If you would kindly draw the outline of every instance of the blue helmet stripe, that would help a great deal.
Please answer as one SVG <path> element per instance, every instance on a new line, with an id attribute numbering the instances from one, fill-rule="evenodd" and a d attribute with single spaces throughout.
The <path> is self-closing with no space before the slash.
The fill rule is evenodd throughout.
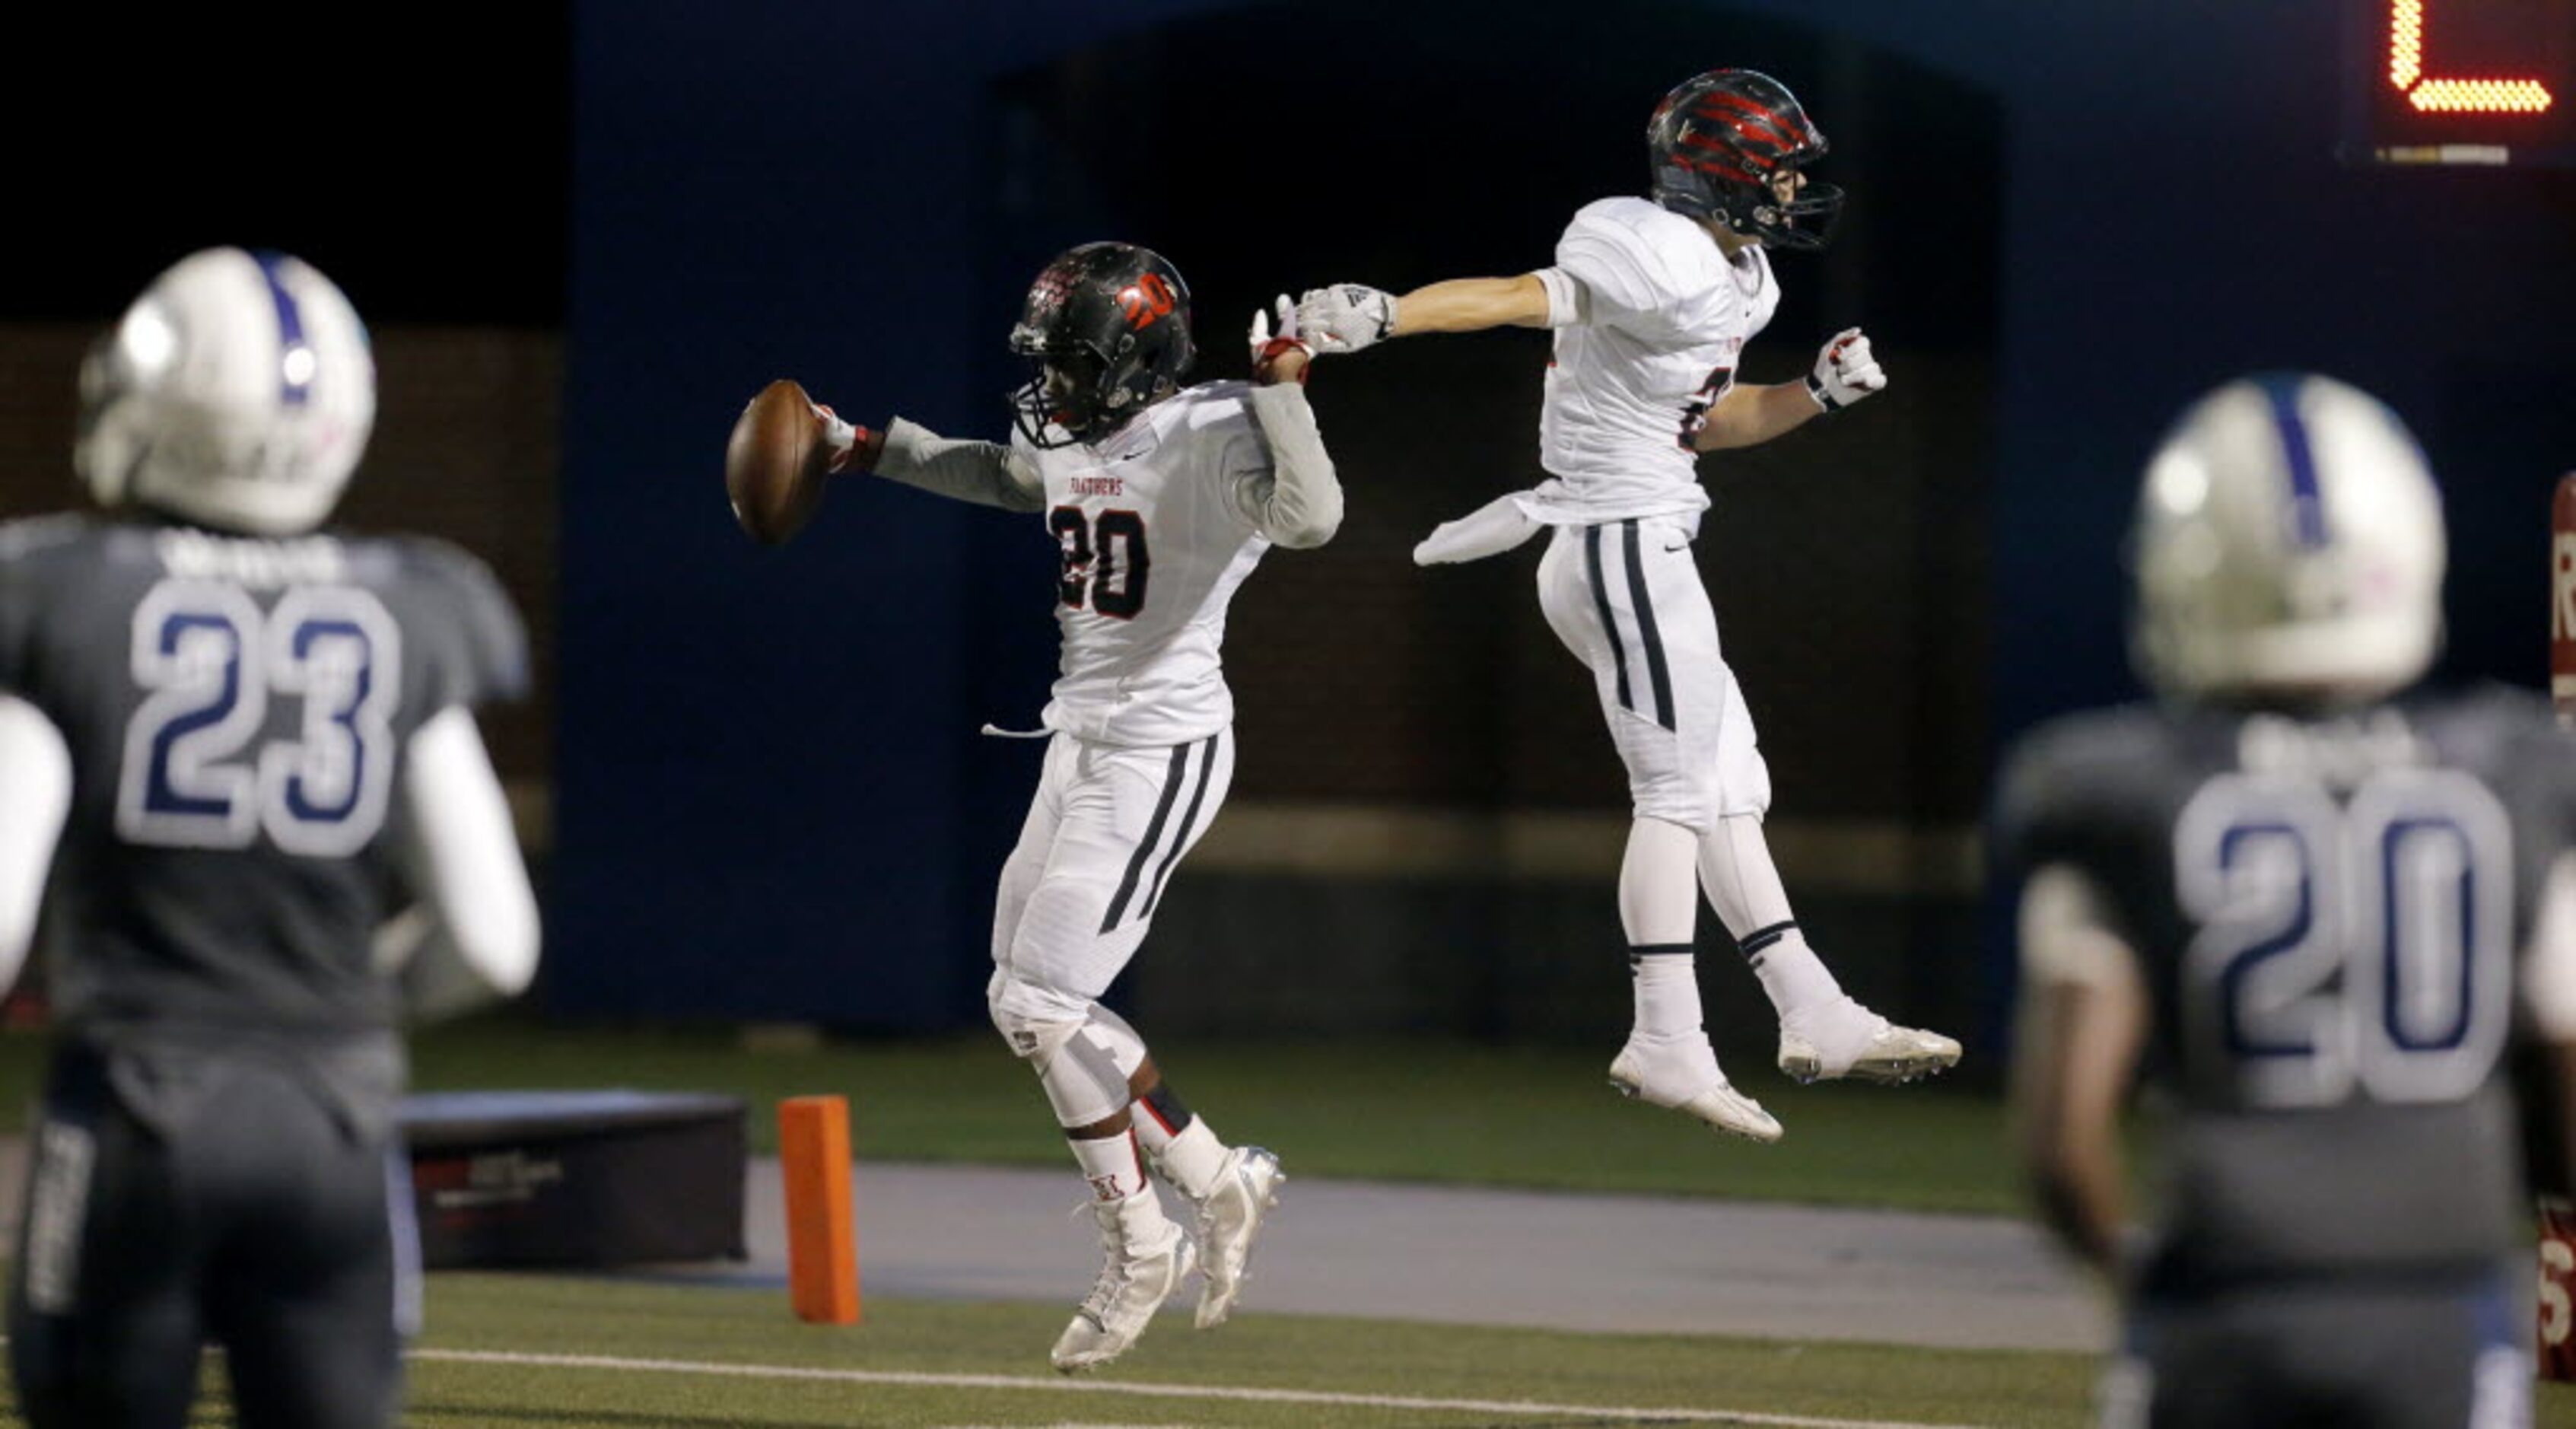
<path id="1" fill-rule="evenodd" d="M 2299 545 L 2307 547 L 2323 547 L 2329 539 L 2315 459 L 2306 425 L 2297 405 L 2301 379 L 2294 375 L 2278 375 L 2262 378 L 2260 384 L 2271 404 L 2275 425 L 2280 434 L 2287 463 L 2292 530 Z"/>
<path id="2" fill-rule="evenodd" d="M 281 358 L 281 404 L 302 407 L 310 396 L 313 372 L 317 365 L 303 330 L 299 304 L 286 286 L 283 275 L 284 255 L 272 252 L 254 254 L 266 280 L 277 311 Z M 296 361 L 298 353 L 304 354 L 302 363 Z"/>

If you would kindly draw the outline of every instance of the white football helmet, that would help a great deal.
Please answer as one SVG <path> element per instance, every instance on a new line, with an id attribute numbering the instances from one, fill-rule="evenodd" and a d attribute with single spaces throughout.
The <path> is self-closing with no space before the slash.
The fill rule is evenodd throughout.
<path id="1" fill-rule="evenodd" d="M 2364 701 L 2418 680 L 2437 653 L 2446 547 L 2440 499 L 2421 449 L 2395 413 L 2357 388 L 2320 375 L 2284 373 L 2238 379 L 2201 398 L 2181 416 L 2146 469 L 2131 550 L 2137 586 L 2133 652 L 2143 675 L 2167 694 L 2201 698 L 2251 694 Z"/>
<path id="2" fill-rule="evenodd" d="M 325 275 L 294 257 L 225 247 L 196 252 L 158 276 L 90 353 L 81 375 L 82 413 L 74 465 L 94 497 L 103 505 L 143 504 L 216 527 L 260 536 L 311 530 L 330 515 L 366 444 L 375 412 L 374 366 L 367 330 L 342 292 Z"/>

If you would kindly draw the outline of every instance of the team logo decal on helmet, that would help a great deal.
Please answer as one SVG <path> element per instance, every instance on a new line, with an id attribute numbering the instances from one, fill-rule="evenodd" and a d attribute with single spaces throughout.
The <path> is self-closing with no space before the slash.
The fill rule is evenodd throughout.
<path id="1" fill-rule="evenodd" d="M 1660 205 L 1693 218 L 1717 220 L 1734 232 L 1775 248 L 1822 248 L 1845 198 L 1839 187 L 1798 180 L 1801 169 L 1827 153 L 1828 143 L 1784 84 L 1756 71 L 1719 68 L 1694 77 L 1670 91 L 1654 112 L 1647 130 L 1653 173 L 1653 197 Z"/>
<path id="2" fill-rule="evenodd" d="M 1047 264 L 1028 291 L 1022 318 L 1009 335 L 1011 351 L 1035 364 L 1035 375 L 1012 398 L 1018 428 L 1035 446 L 1053 447 L 1103 438 L 1151 402 L 1175 389 L 1194 362 L 1187 286 L 1176 267 L 1156 253 L 1131 243 L 1099 242 L 1074 247 Z"/>

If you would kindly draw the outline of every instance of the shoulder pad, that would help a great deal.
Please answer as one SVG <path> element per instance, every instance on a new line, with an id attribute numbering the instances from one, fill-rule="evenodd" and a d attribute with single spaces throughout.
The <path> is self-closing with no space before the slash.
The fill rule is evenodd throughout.
<path id="1" fill-rule="evenodd" d="M 47 515 L 28 517 L 0 523 L 0 561 L 8 561 L 69 543 L 89 528 L 88 518 L 77 512 L 62 512 Z"/>
<path id="2" fill-rule="evenodd" d="M 1188 431 L 1202 431 L 1249 421 L 1248 395 L 1251 383 L 1237 379 L 1209 382 L 1185 389 L 1168 400 L 1177 410 L 1175 414 Z"/>
<path id="3" fill-rule="evenodd" d="M 2171 745 L 2152 706 L 2134 705 L 2065 715 L 2032 729 L 2013 745 L 1998 781 L 1993 816 L 2009 863 L 2018 862 L 2063 835 L 2066 825 L 2095 822 L 2108 807 L 2121 805 L 2153 782 L 2159 759 Z"/>
<path id="4" fill-rule="evenodd" d="M 1692 222 L 1642 198 L 1614 198 L 1594 202 L 1578 212 L 1557 245 L 1556 262 L 1583 283 L 1595 300 L 1626 312 L 1647 313 L 1671 307 L 1707 291 L 1715 280 L 1721 257 L 1713 241 Z"/>
<path id="5" fill-rule="evenodd" d="M 435 538 L 403 537 L 401 566 L 408 583 L 422 591 L 420 627 L 409 632 L 443 665 L 433 676 L 447 696 L 440 703 L 474 705 L 488 699 L 514 699 L 526 695 L 529 680 L 527 638 L 515 606 L 486 563 L 459 547 Z"/>

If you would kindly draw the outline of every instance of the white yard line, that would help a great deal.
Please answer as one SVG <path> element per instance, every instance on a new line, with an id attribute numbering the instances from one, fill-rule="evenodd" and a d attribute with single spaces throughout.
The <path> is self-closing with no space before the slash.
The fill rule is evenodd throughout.
<path id="1" fill-rule="evenodd" d="M 1651 1422 L 1756 1426 L 1766 1429 L 1973 1429 L 1967 1426 L 1876 1420 L 1865 1421 L 1732 1410 L 1588 1405 L 1384 1395 L 1213 1385 L 1209 1386 L 1085 1379 L 882 1371 L 473 1350 L 412 1349 L 410 1358 L 429 1361 L 959 1389 L 987 1389 L 1133 1395 L 1147 1397 L 1555 1417 L 1583 1416 Z"/>

